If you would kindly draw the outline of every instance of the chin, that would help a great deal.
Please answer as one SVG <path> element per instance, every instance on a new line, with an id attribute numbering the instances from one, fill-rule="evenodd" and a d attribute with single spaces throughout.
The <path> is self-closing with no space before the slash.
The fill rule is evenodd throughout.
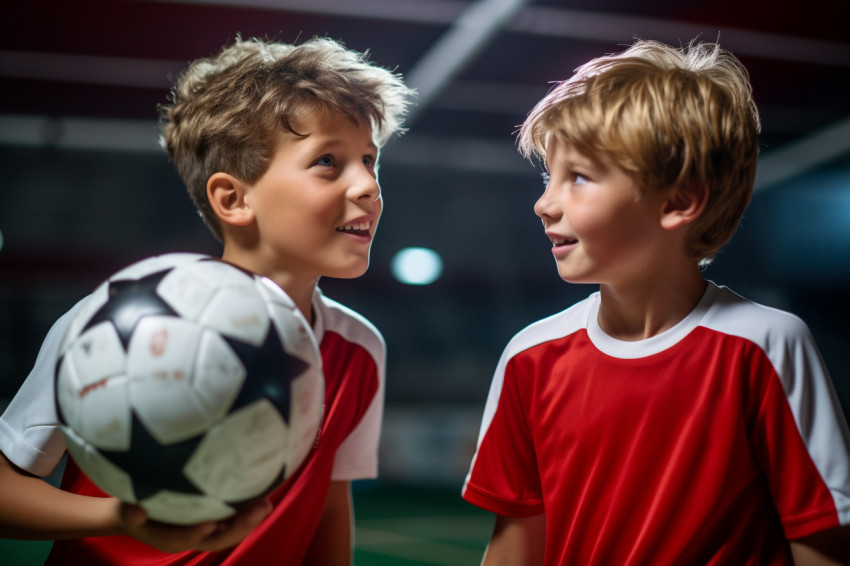
<path id="1" fill-rule="evenodd" d="M 589 276 L 573 273 L 559 272 L 559 275 L 563 281 L 573 284 L 594 284 L 599 282 L 595 278 L 587 277 Z"/>
<path id="2" fill-rule="evenodd" d="M 350 279 L 359 278 L 367 272 L 369 265 L 367 261 L 366 264 L 347 267 L 327 273 L 325 276 L 339 279 Z"/>

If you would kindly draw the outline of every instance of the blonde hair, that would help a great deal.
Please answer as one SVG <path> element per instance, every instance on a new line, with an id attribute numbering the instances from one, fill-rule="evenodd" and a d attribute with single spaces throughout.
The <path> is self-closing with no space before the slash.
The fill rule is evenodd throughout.
<path id="1" fill-rule="evenodd" d="M 518 141 L 519 151 L 527 158 L 534 156 L 544 160 L 549 141 L 554 134 L 590 156 L 600 151 L 610 156 L 633 178 L 640 191 L 665 190 L 675 186 L 686 190 L 704 186 L 709 194 L 705 210 L 691 225 L 685 242 L 688 254 L 702 265 L 707 265 L 731 238 L 752 195 L 757 160 L 760 120 L 746 69 L 731 53 L 712 43 L 693 43 L 678 49 L 655 41 L 639 40 L 625 51 L 595 59 L 578 68 L 572 78 L 556 85 L 533 109 L 520 129 Z"/>
<path id="2" fill-rule="evenodd" d="M 257 39 L 241 40 L 238 36 L 232 45 L 226 46 L 215 56 L 196 60 L 180 75 L 172 91 L 169 104 L 160 105 L 161 142 L 168 152 L 201 216 L 217 238 L 221 240 L 221 229 L 206 195 L 206 183 L 211 175 L 220 171 L 226 172 L 247 183 L 253 183 L 265 173 L 275 150 L 279 134 L 284 130 L 302 136 L 293 128 L 306 113 L 318 109 L 339 112 L 355 123 L 365 122 L 371 125 L 373 138 L 380 148 L 395 132 L 402 132 L 401 126 L 412 92 L 403 82 L 401 76 L 369 63 L 367 53 L 358 53 L 329 38 L 314 38 L 296 46 Z"/>

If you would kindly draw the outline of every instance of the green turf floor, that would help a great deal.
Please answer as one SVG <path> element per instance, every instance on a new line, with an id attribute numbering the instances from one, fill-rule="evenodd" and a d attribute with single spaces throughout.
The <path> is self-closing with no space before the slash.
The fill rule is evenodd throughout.
<path id="1" fill-rule="evenodd" d="M 370 482 L 355 485 L 354 494 L 356 520 L 355 535 L 355 562 L 357 566 L 474 566 L 478 564 L 491 531 L 493 521 L 492 516 L 462 501 L 458 489 L 452 490 L 391 486 Z M 0 566 L 40 566 L 49 549 L 49 543 L 0 539 Z"/>
<path id="2" fill-rule="evenodd" d="M 458 490 L 416 489 L 384 486 L 355 489 L 356 530 L 355 539 L 355 563 L 359 566 L 472 566 L 478 565 L 492 530 L 493 517 L 461 500 Z"/>

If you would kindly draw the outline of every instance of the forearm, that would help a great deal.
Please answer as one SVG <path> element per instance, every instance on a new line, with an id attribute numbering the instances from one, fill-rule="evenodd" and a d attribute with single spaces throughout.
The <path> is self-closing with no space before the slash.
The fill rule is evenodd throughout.
<path id="1" fill-rule="evenodd" d="M 120 534 L 120 503 L 112 498 L 100 498 L 77 495 L 63 491 L 38 478 L 27 475 L 13 466 L 4 456 L 0 455 L 0 536 L 8 538 L 52 540 Z"/>
<path id="2" fill-rule="evenodd" d="M 320 522 L 302 564 L 312 566 L 343 566 L 352 564 L 352 548 L 353 506 L 351 500 L 350 483 L 332 481 Z"/>
<path id="3" fill-rule="evenodd" d="M 802 539 L 790 541 L 790 546 L 794 563 L 799 566 L 826 566 L 850 564 L 850 525 L 820 532 Z"/>
<path id="4" fill-rule="evenodd" d="M 141 507 L 121 503 L 118 499 L 83 496 L 63 491 L 38 478 L 33 477 L 15 467 L 0 452 L 0 538 L 55 540 L 98 536 L 121 535 L 131 536 L 164 552 L 178 552 L 186 550 L 217 551 L 232 547 L 244 539 L 272 510 L 272 504 L 266 499 L 259 500 L 242 508 L 239 512 L 223 521 L 207 521 L 196 525 L 178 526 L 149 521 Z"/>
<path id="5" fill-rule="evenodd" d="M 543 564 L 545 548 L 545 514 L 531 517 L 517 518 L 513 517 L 497 516 L 492 537 L 484 556 L 482 566 L 538 566 Z"/>

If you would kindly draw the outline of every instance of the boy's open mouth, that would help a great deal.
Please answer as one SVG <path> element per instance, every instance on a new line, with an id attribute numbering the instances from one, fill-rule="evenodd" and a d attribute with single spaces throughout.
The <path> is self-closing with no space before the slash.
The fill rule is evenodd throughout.
<path id="1" fill-rule="evenodd" d="M 574 238 L 564 238 L 566 239 L 557 240 L 553 240 L 552 243 L 552 247 L 556 247 L 575 244 L 578 240 Z"/>
<path id="2" fill-rule="evenodd" d="M 337 228 L 337 231 L 341 232 L 346 233 L 363 236 L 367 236 L 370 234 L 369 230 L 370 226 L 370 222 L 358 222 L 350 224 Z"/>

